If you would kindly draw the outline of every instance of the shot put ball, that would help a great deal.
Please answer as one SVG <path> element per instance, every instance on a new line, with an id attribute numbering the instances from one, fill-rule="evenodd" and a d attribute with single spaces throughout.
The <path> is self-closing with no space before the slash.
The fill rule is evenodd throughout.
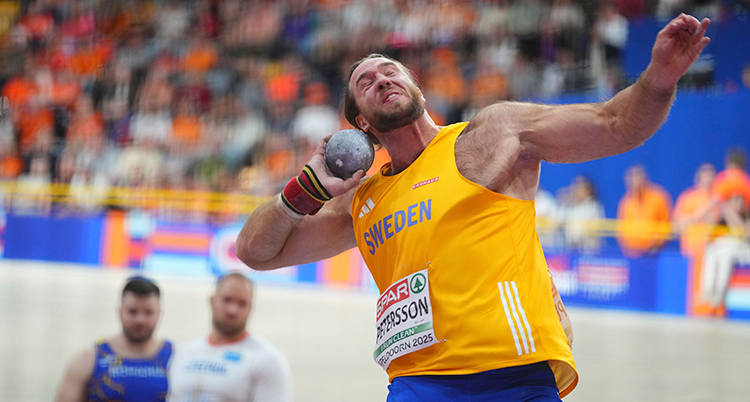
<path id="1" fill-rule="evenodd" d="M 374 159 L 374 147 L 366 135 L 362 131 L 351 129 L 346 129 L 337 132 L 330 138 L 325 147 L 325 160 L 328 167 L 333 174 L 343 179 L 348 179 L 357 171 L 361 169 L 365 172 L 371 167 Z"/>

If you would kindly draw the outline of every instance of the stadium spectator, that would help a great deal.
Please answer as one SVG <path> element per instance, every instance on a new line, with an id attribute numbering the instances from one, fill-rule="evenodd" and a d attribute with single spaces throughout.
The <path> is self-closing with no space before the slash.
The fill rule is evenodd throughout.
<path id="1" fill-rule="evenodd" d="M 702 163 L 695 173 L 694 185 L 684 191 L 678 196 L 672 216 L 672 224 L 675 231 L 681 234 L 680 243 L 680 250 L 685 257 L 694 257 L 702 254 L 706 242 L 708 225 L 716 221 L 718 212 L 711 189 L 716 175 L 716 169 L 712 163 Z"/>
<path id="2" fill-rule="evenodd" d="M 616 5 L 611 2 L 603 2 L 599 4 L 597 16 L 592 33 L 592 40 L 603 48 L 605 62 L 609 65 L 620 63 L 627 42 L 628 34 L 628 21 L 623 15 L 619 14 Z"/>
<path id="3" fill-rule="evenodd" d="M 56 167 L 55 157 L 72 145 L 65 134 L 77 139 L 83 125 L 99 129 L 94 117 L 79 119 L 72 116 L 78 96 L 93 97 L 93 116 L 100 115 L 105 149 L 115 148 L 118 153 L 147 155 L 128 150 L 144 137 L 153 138 L 160 153 L 171 139 L 172 117 L 181 111 L 180 99 L 189 99 L 195 106 L 194 118 L 213 124 L 196 147 L 205 153 L 218 148 L 228 172 L 236 173 L 267 156 L 256 155 L 268 135 L 286 137 L 282 152 L 270 159 L 287 154 L 304 155 L 304 144 L 288 141 L 298 129 L 290 122 L 307 108 L 304 94 L 305 82 L 323 82 L 332 94 L 318 106 L 336 108 L 343 69 L 363 54 L 375 51 L 394 54 L 412 66 L 430 101 L 430 113 L 440 125 L 471 117 L 476 110 L 498 99 L 534 99 L 572 91 L 597 89 L 605 99 L 624 87 L 626 77 L 613 55 L 622 49 L 631 12 L 622 7 L 640 0 L 613 1 L 615 18 L 603 25 L 595 21 L 594 3 L 563 0 L 548 2 L 533 0 L 486 0 L 471 2 L 439 2 L 426 6 L 420 2 L 337 1 L 247 2 L 235 0 L 100 2 L 57 0 L 52 2 L 6 3 L 0 10 L 0 21 L 8 22 L 8 40 L 0 47 L 2 94 L 7 97 L 15 146 L 29 168 L 32 154 L 47 153 L 51 167 Z M 250 113 L 229 112 L 224 123 L 212 116 L 217 105 L 236 97 Z M 598 52 L 588 52 L 588 45 L 599 41 L 607 45 L 608 66 L 596 62 Z M 258 182 L 253 188 L 265 187 L 264 168 L 256 166 Z M 153 158 L 147 157 L 143 166 L 150 166 Z M 208 187 L 219 186 L 209 178 Z"/>
<path id="4" fill-rule="evenodd" d="M 742 148 L 733 148 L 728 151 L 724 161 L 725 165 L 725 170 L 717 174 L 712 190 L 715 198 L 721 201 L 725 201 L 736 194 L 740 194 L 745 199 L 746 205 L 750 205 L 750 176 L 746 171 L 747 158 L 745 152 Z"/>
<path id="5" fill-rule="evenodd" d="M 636 165 L 627 169 L 625 176 L 626 193 L 621 199 L 618 206 L 617 240 L 624 254 L 630 257 L 637 257 L 654 253 L 660 250 L 669 237 L 669 224 L 671 204 L 671 199 L 668 193 L 660 186 L 649 181 L 645 168 L 641 165 Z"/>
<path id="6" fill-rule="evenodd" d="M 602 246 L 602 239 L 596 232 L 598 221 L 605 218 L 604 207 L 598 199 L 595 187 L 591 180 L 584 176 L 576 176 L 571 185 L 568 200 L 562 207 L 562 216 L 565 239 L 565 245 L 568 250 L 586 253 L 596 253 L 600 251 Z"/>
<path id="7" fill-rule="evenodd" d="M 302 159 L 307 160 L 323 138 L 341 129 L 339 111 L 330 104 L 330 90 L 327 85 L 321 82 L 311 82 L 304 87 L 303 106 L 296 112 L 292 125 L 292 133 L 300 143 L 302 151 Z"/>
<path id="8" fill-rule="evenodd" d="M 9 181 L 14 180 L 23 172 L 24 164 L 22 159 L 18 153 L 14 143 L 5 143 L 0 146 L 0 181 Z"/>
<path id="9" fill-rule="evenodd" d="M 101 114 L 94 108 L 93 100 L 89 94 L 84 94 L 79 96 L 67 130 L 66 144 L 77 149 L 82 147 L 82 144 L 94 137 L 103 137 L 104 133 L 104 125 Z"/>
<path id="10" fill-rule="evenodd" d="M 701 291 L 701 299 L 709 304 L 715 311 L 724 304 L 728 287 L 735 264 L 739 262 L 750 264 L 750 210 L 747 199 L 741 193 L 734 193 L 721 203 L 721 212 L 717 227 L 712 234 L 712 239 L 706 246 L 704 261 Z"/>

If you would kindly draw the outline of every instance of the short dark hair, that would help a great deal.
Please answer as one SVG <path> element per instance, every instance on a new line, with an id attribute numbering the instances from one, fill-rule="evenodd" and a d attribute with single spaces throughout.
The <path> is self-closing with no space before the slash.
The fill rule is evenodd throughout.
<path id="1" fill-rule="evenodd" d="M 252 280 L 247 276 L 240 272 L 231 272 L 226 274 L 219 277 L 217 281 L 215 290 L 217 291 L 220 287 L 227 279 L 231 278 L 235 278 L 240 279 L 246 282 L 249 286 L 251 290 L 254 290 L 254 284 Z"/>
<path id="2" fill-rule="evenodd" d="M 747 158 L 745 150 L 742 147 L 736 146 L 729 149 L 726 156 L 725 161 L 726 166 L 733 166 L 744 170 L 747 162 Z"/>
<path id="3" fill-rule="evenodd" d="M 151 280 L 144 277 L 139 276 L 135 276 L 128 279 L 123 289 L 122 294 L 123 298 L 127 292 L 131 292 L 137 296 L 144 296 L 155 295 L 160 299 L 160 290 L 158 286 Z"/>
<path id="4" fill-rule="evenodd" d="M 409 77 L 414 84 L 418 86 L 418 82 L 413 72 L 397 60 L 385 55 L 377 53 L 371 53 L 352 64 L 343 87 L 343 109 L 344 115 L 348 122 L 354 127 L 362 131 L 361 127 L 356 122 L 356 117 L 360 114 L 360 110 L 349 87 L 349 83 L 356 68 L 365 61 L 374 58 L 384 58 L 393 62 L 401 68 Z M 380 144 L 379 140 L 371 134 L 366 132 L 367 135 L 374 144 Z"/>
<path id="5" fill-rule="evenodd" d="M 592 199 L 598 200 L 598 196 L 596 188 L 592 179 L 588 175 L 584 174 L 579 174 L 574 180 L 578 183 L 583 183 L 586 188 L 587 188 Z"/>

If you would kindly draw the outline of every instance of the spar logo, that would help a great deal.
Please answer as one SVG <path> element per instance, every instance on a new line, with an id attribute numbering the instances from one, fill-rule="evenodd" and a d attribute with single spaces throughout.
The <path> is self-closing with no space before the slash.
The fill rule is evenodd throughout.
<path id="1" fill-rule="evenodd" d="M 420 273 L 412 275 L 411 279 L 407 278 L 404 278 L 390 286 L 378 301 L 377 306 L 376 320 L 380 319 L 382 315 L 388 308 L 397 303 L 405 300 L 409 298 L 411 294 L 419 294 L 426 288 L 426 279 L 424 275 Z"/>
<path id="2" fill-rule="evenodd" d="M 416 294 L 420 293 L 425 287 L 426 280 L 423 274 L 419 273 L 413 276 L 410 282 L 411 293 L 412 292 Z"/>
<path id="3" fill-rule="evenodd" d="M 378 299 L 377 308 L 376 320 L 379 320 L 382 315 L 388 308 L 394 304 L 409 298 L 409 288 L 408 279 L 405 278 L 395 283 L 387 289 L 385 293 Z"/>

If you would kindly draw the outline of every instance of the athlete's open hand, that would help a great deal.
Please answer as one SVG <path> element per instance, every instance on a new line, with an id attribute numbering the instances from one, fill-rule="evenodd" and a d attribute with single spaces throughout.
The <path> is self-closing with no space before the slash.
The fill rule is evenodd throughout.
<path id="1" fill-rule="evenodd" d="M 317 148 L 308 164 L 313 170 L 322 184 L 331 196 L 334 197 L 344 194 L 358 185 L 365 173 L 361 170 L 355 172 L 351 178 L 344 180 L 334 175 L 328 168 L 325 162 L 325 145 L 332 135 L 328 135 L 323 139 Z"/>
<path id="2" fill-rule="evenodd" d="M 710 40 L 705 34 L 711 20 L 705 18 L 699 22 L 695 17 L 684 14 L 680 14 L 659 32 L 652 50 L 652 58 L 651 63 L 655 69 L 653 85 L 660 89 L 667 90 L 672 89 L 680 78 L 697 59 Z"/>

